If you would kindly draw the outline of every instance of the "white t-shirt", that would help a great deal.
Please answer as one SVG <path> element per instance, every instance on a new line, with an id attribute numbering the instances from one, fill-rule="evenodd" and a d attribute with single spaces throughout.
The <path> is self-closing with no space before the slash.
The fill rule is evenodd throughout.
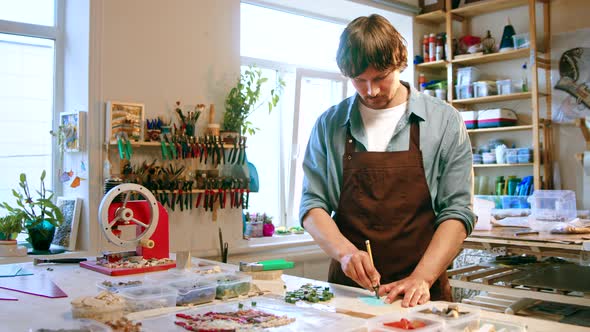
<path id="1" fill-rule="evenodd" d="M 367 151 L 383 152 L 386 151 L 387 146 L 391 139 L 399 121 L 405 112 L 407 107 L 407 101 L 401 104 L 392 108 L 376 110 L 368 108 L 363 104 L 359 102 L 358 104 L 368 141 Z"/>

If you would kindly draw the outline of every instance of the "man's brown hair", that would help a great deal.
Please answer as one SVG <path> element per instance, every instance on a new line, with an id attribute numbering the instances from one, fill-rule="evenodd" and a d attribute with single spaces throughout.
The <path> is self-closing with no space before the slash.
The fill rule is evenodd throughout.
<path id="1" fill-rule="evenodd" d="M 407 56 L 406 41 L 390 23 L 386 18 L 376 14 L 368 16 L 359 17 L 349 23 L 341 35 L 336 59 L 338 66 L 343 74 L 347 77 L 353 78 L 362 74 L 371 64 L 377 71 L 394 70 L 398 69 L 402 72 L 407 66 Z"/>

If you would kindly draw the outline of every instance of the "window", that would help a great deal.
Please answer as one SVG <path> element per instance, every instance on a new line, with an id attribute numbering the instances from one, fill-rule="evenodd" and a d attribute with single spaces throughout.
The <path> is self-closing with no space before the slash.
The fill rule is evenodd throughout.
<path id="1" fill-rule="evenodd" d="M 310 131 L 318 116 L 330 106 L 342 100 L 346 81 L 339 73 L 335 60 L 339 37 L 345 25 L 333 23 L 248 4 L 241 3 L 241 51 L 243 70 L 249 65 L 253 64 L 262 69 L 264 77 L 268 78 L 265 89 L 275 88 L 279 77 L 286 83 L 278 108 L 269 115 L 267 108 L 261 107 L 254 112 L 250 119 L 260 130 L 254 135 L 248 138 L 248 160 L 256 166 L 260 180 L 260 191 L 250 195 L 249 208 L 248 212 L 264 212 L 273 217 L 277 225 L 298 225 L 298 210 L 301 193 L 302 170 L 301 166 Z"/>
<path id="2" fill-rule="evenodd" d="M 14 198 L 10 190 L 16 189 L 20 173 L 26 173 L 32 188 L 38 188 L 42 169 L 47 171 L 46 185 L 53 187 L 54 166 L 52 140 L 50 134 L 55 116 L 56 50 L 58 31 L 56 24 L 57 3 L 53 0 L 22 0 L 16 1 L 0 0 L 0 109 L 3 124 L 0 136 L 0 201 L 14 204 Z M 0 210 L 0 214 L 5 214 L 5 210 Z"/>
<path id="3" fill-rule="evenodd" d="M 299 226 L 298 218 L 303 176 L 302 163 L 311 130 L 318 117 L 331 106 L 354 94 L 354 89 L 348 80 L 341 75 L 335 60 L 340 35 L 345 27 L 346 23 L 335 23 L 249 4 L 241 3 L 241 44 L 242 70 L 253 64 L 262 69 L 264 76 L 268 78 L 265 89 L 274 88 L 279 77 L 286 83 L 278 108 L 269 115 L 266 107 L 259 107 L 250 119 L 260 130 L 247 139 L 247 159 L 257 167 L 260 183 L 260 191 L 250 195 L 249 213 L 264 212 L 273 217 L 276 225 Z M 399 15 L 401 24 L 411 25 L 411 17 Z M 414 73 L 406 71 L 401 75 L 409 82 Z M 412 48 L 411 43 L 407 48 L 410 53 Z"/>

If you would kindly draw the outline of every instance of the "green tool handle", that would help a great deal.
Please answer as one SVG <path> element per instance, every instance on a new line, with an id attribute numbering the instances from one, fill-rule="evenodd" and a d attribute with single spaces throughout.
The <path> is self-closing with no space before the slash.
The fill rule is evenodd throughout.
<path id="1" fill-rule="evenodd" d="M 118 137 L 117 140 L 119 155 L 121 160 L 125 159 L 125 155 L 124 150 L 123 143 L 120 137 Z"/>
<path id="2" fill-rule="evenodd" d="M 126 145 L 125 143 L 126 150 L 125 150 L 127 155 L 127 159 L 130 160 L 132 155 L 132 147 L 130 142 L 127 138 L 126 140 Z"/>
<path id="3" fill-rule="evenodd" d="M 162 158 L 164 160 L 170 159 L 169 156 L 167 148 L 165 143 L 163 139 L 161 142 L 161 146 Z"/>
<path id="4" fill-rule="evenodd" d="M 257 263 L 263 265 L 263 271 L 278 270 L 290 269 L 294 267 L 294 262 L 290 262 L 283 259 L 274 259 L 276 260 L 272 260 L 260 261 Z"/>

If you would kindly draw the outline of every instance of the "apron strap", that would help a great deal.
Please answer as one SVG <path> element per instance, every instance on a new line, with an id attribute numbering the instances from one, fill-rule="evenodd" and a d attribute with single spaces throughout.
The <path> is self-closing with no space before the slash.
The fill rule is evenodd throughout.
<path id="1" fill-rule="evenodd" d="M 411 125 L 410 132 L 410 137 L 409 150 L 412 151 L 420 151 L 420 131 L 419 120 L 417 116 L 416 116 L 412 113 L 410 116 L 410 121 Z"/>
<path id="2" fill-rule="evenodd" d="M 349 155 L 355 152 L 355 141 L 352 136 L 351 133 L 350 128 L 350 124 L 348 124 L 347 127 L 346 136 L 345 151 L 345 155 Z"/>

